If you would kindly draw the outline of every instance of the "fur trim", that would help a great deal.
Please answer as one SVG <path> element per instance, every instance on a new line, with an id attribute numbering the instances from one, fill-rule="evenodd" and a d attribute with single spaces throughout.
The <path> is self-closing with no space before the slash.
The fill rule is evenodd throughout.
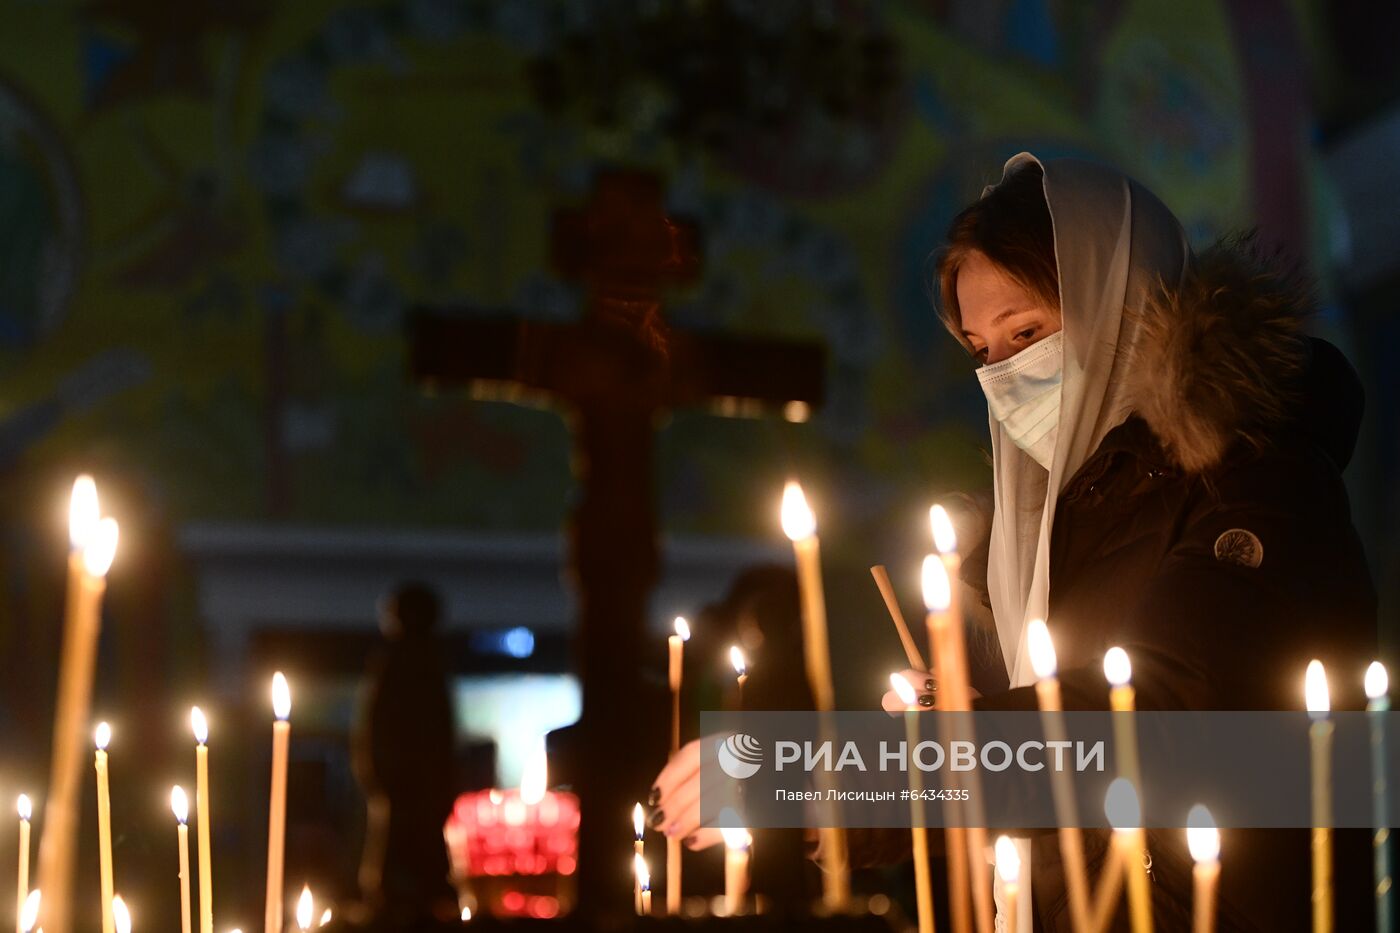
<path id="1" fill-rule="evenodd" d="M 1170 457 L 1187 472 L 1202 472 L 1219 463 L 1228 449 L 1239 440 L 1262 448 L 1270 429 L 1286 419 L 1291 409 L 1296 382 L 1305 365 L 1307 351 L 1303 326 L 1314 305 L 1310 284 L 1296 266 L 1264 253 L 1251 234 L 1222 240 L 1193 260 L 1180 289 L 1162 288 L 1136 312 L 1138 332 L 1127 376 L 1127 391 L 1136 412 L 1148 423 Z"/>

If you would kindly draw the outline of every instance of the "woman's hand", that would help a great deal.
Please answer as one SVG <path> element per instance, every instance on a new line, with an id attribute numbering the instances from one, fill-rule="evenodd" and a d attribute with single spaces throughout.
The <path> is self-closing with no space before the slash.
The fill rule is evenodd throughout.
<path id="1" fill-rule="evenodd" d="M 911 669 L 906 669 L 898 674 L 917 691 L 917 704 L 919 709 L 928 710 L 935 709 L 937 705 L 937 685 L 933 675 L 927 672 Z M 895 691 L 891 688 L 882 696 L 882 708 L 889 713 L 902 713 L 908 708 Z"/>
<path id="2" fill-rule="evenodd" d="M 648 804 L 653 808 L 647 826 L 663 833 L 668 837 L 682 839 L 687 847 L 697 851 L 722 842 L 722 835 L 717 828 L 700 826 L 700 798 L 702 790 L 702 774 L 700 750 L 702 741 L 714 742 L 722 740 L 724 736 L 716 734 L 691 741 L 676 752 L 655 778 Z M 721 786 L 703 788 L 708 795 L 721 793 Z M 715 779 L 724 781 L 723 774 L 718 774 Z"/>

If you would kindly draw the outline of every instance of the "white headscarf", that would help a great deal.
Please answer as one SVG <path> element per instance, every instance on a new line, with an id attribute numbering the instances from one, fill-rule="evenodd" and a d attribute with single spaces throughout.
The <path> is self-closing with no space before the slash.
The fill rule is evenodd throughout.
<path id="1" fill-rule="evenodd" d="M 1125 308 L 1139 308 L 1148 291 L 1163 282 L 1170 287 L 1180 284 L 1191 253 L 1178 221 L 1157 198 L 1134 181 L 1106 167 L 1070 159 L 1043 162 L 1024 152 L 1006 162 L 1003 180 L 1027 165 L 1040 164 L 1044 174 L 1044 190 L 1053 223 L 1064 335 L 1064 366 L 1056 447 L 1049 473 L 1015 445 L 996 420 L 989 417 L 993 458 L 995 507 L 990 535 L 988 581 L 991 606 L 1012 687 L 1033 683 L 1024 634 L 1028 620 L 1048 616 L 1050 540 L 1056 502 L 1061 491 L 1110 431 L 1132 412 L 1122 387 L 1136 328 Z"/>

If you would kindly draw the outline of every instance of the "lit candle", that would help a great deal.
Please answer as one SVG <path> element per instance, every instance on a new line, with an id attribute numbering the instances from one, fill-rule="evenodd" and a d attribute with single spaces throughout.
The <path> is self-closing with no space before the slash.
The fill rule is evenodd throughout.
<path id="1" fill-rule="evenodd" d="M 180 906 L 181 927 L 182 933 L 191 933 L 191 895 L 188 832 L 188 801 L 186 793 L 180 786 L 176 785 L 171 790 L 171 809 L 177 821 L 177 837 L 179 862 Z"/>
<path id="2" fill-rule="evenodd" d="M 1073 927 L 1077 932 L 1089 929 L 1087 879 L 1084 861 L 1081 830 L 1078 825 L 1076 802 L 1069 772 L 1055 767 L 1050 774 L 1059 829 L 1059 842 L 1064 865 Z M 1031 664 L 1037 679 L 1036 691 L 1047 741 L 1065 741 L 1064 725 L 1060 717 L 1062 706 L 1055 650 L 1045 622 L 1037 618 L 1028 623 L 1026 635 Z"/>
<path id="3" fill-rule="evenodd" d="M 26 897 L 22 904 L 18 917 L 18 924 L 20 933 L 29 933 L 35 928 L 41 903 L 41 893 L 40 889 L 34 889 Z"/>
<path id="4" fill-rule="evenodd" d="M 729 646 L 729 660 L 735 672 L 738 691 L 738 709 L 743 710 L 743 688 L 747 678 L 747 664 L 746 659 L 738 644 Z"/>
<path id="5" fill-rule="evenodd" d="M 1392 906 L 1391 849 L 1389 841 L 1389 813 L 1387 803 L 1387 781 L 1385 730 L 1385 714 L 1390 708 L 1387 670 L 1381 662 L 1375 661 L 1367 669 L 1364 681 L 1368 702 L 1372 764 L 1373 814 L 1373 865 L 1375 889 L 1377 932 L 1388 933 L 1392 928 Z"/>
<path id="6" fill-rule="evenodd" d="M 942 623 L 931 616 L 929 624 L 939 627 L 948 662 L 937 661 L 940 675 L 948 678 L 951 696 L 945 695 L 941 708 L 948 710 L 967 711 L 972 709 L 970 680 L 959 592 L 954 584 L 960 577 L 961 564 L 954 525 L 943 506 L 936 504 L 930 508 L 930 524 L 933 540 L 947 579 L 947 604 Z M 985 853 L 988 844 L 983 817 L 979 776 L 974 772 L 966 775 L 970 796 L 968 808 L 975 818 L 966 831 L 970 860 L 973 903 L 979 933 L 991 933 L 993 922 L 992 881 Z M 965 739 L 972 739 L 970 718 L 964 720 Z"/>
<path id="7" fill-rule="evenodd" d="M 112 909 L 114 928 L 115 933 L 131 933 L 132 921 L 129 909 L 120 895 L 114 895 L 112 902 Z"/>
<path id="8" fill-rule="evenodd" d="M 918 718 L 917 694 L 913 686 L 899 673 L 890 674 L 890 684 L 905 707 L 906 742 L 911 802 L 912 847 L 916 885 L 916 903 L 918 933 L 934 933 L 933 898 L 930 871 L 928 832 L 924 819 L 921 775 L 914 761 L 915 749 L 920 739 Z"/>
<path id="9" fill-rule="evenodd" d="M 949 618 L 952 588 L 946 565 L 938 556 L 930 554 L 923 559 L 921 579 L 924 600 L 927 611 L 926 620 L 937 687 L 942 694 L 940 706 L 944 709 L 958 709 L 959 690 L 955 659 L 955 649 L 951 644 L 953 624 Z M 968 830 L 961 826 L 947 826 L 944 831 L 946 848 L 950 914 L 954 933 L 970 933 L 972 922 L 972 905 L 969 897 L 970 867 Z M 943 717 L 940 722 L 945 747 L 954 738 L 953 723 L 949 717 Z"/>
<path id="10" fill-rule="evenodd" d="M 328 907 L 322 912 L 317 924 L 318 928 L 327 925 L 333 917 L 333 913 L 332 908 Z"/>
<path id="11" fill-rule="evenodd" d="M 727 916 L 735 916 L 745 912 L 745 899 L 749 884 L 749 866 L 752 837 L 746 828 L 721 828 L 725 846 L 725 911 Z"/>
<path id="12" fill-rule="evenodd" d="M 1120 647 L 1112 647 L 1105 653 L 1103 665 L 1106 678 L 1111 686 L 1110 697 L 1117 754 L 1118 775 L 1131 781 L 1141 797 L 1141 782 L 1135 721 L 1135 691 L 1131 684 L 1131 663 L 1126 651 Z"/>
<path id="13" fill-rule="evenodd" d="M 1313 659 L 1307 666 L 1305 678 L 1305 700 L 1307 709 L 1313 721 L 1309 730 L 1312 764 L 1312 859 L 1313 889 L 1311 894 L 1314 933 L 1331 933 L 1333 921 L 1332 897 L 1331 796 L 1330 762 L 1333 726 L 1329 718 L 1330 696 L 1324 668 L 1320 661 Z"/>
<path id="14" fill-rule="evenodd" d="M 45 900 L 41 924 L 51 933 L 70 933 L 75 858 L 79 820 L 79 796 L 100 625 L 102 596 L 105 590 L 105 578 L 116 552 L 118 529 L 115 520 L 100 518 L 96 487 L 90 476 L 80 476 L 74 484 L 70 508 L 70 552 L 63 642 L 55 716 L 50 778 L 45 805 L 44 827 L 39 849 L 39 874 L 49 895 Z"/>
<path id="15" fill-rule="evenodd" d="M 1145 834 L 1142 828 L 1141 809 L 1134 786 L 1126 778 L 1116 778 L 1110 785 L 1105 798 L 1105 812 L 1114 831 L 1113 841 L 1127 879 L 1132 933 L 1152 933 L 1151 890 L 1144 860 L 1145 848 Z"/>
<path id="16" fill-rule="evenodd" d="M 634 873 L 637 885 L 641 892 L 641 915 L 649 915 L 651 911 L 651 901 L 650 878 L 648 867 L 643 856 L 634 854 Z"/>
<path id="17" fill-rule="evenodd" d="M 31 801 L 27 795 L 20 794 L 17 801 L 17 808 L 19 820 L 18 878 L 16 907 L 17 933 L 23 933 L 28 928 L 23 925 L 22 919 L 25 914 L 25 906 L 30 894 L 28 889 L 30 861 L 30 837 L 32 810 Z"/>
<path id="18" fill-rule="evenodd" d="M 206 718 L 198 706 L 191 709 L 191 724 L 196 743 L 196 796 L 195 801 L 197 820 L 200 911 L 200 933 L 213 933 L 211 844 L 210 833 L 210 801 L 208 771 L 208 726 Z"/>
<path id="19" fill-rule="evenodd" d="M 287 768 L 288 768 L 291 697 L 288 681 L 280 671 L 273 675 L 271 692 L 274 713 L 269 818 L 267 873 L 265 897 L 265 933 L 283 933 L 284 873 Z"/>
<path id="20" fill-rule="evenodd" d="M 677 616 L 674 621 L 674 634 L 668 636 L 669 660 L 669 679 L 672 708 L 671 753 L 675 754 L 680 749 L 681 727 L 681 694 L 684 644 L 691 636 L 690 626 L 684 617 Z M 681 908 L 682 884 L 682 842 L 680 838 L 666 837 L 666 905 L 668 915 L 678 915 Z M 636 887 L 636 902 L 640 910 L 641 892 L 639 883 Z"/>
<path id="21" fill-rule="evenodd" d="M 640 857 L 644 855 L 644 813 L 641 803 L 636 803 L 633 812 L 634 840 L 634 857 Z M 634 910 L 640 916 L 642 903 L 640 879 L 634 875 Z"/>
<path id="22" fill-rule="evenodd" d="M 793 544 L 801 599 L 805 667 L 818 712 L 828 713 L 834 709 L 834 689 L 831 670 L 826 614 L 815 516 L 807 503 L 801 487 L 795 482 L 788 482 L 782 495 L 781 522 L 785 534 Z M 850 897 L 849 865 L 844 830 L 839 824 L 839 815 L 828 806 L 819 832 L 824 900 L 830 910 L 846 910 Z M 823 738 L 830 738 L 831 726 L 828 717 L 822 716 Z"/>
<path id="23" fill-rule="evenodd" d="M 997 838 L 995 845 L 996 870 L 1002 882 L 1006 908 L 1006 921 L 1003 929 L 1009 933 L 1014 933 L 1017 927 L 1017 903 L 1019 891 L 1019 878 L 1021 866 L 1020 858 L 1015 844 L 1008 836 L 1002 835 Z"/>
<path id="24" fill-rule="evenodd" d="M 1212 933 L 1214 927 L 1216 894 L 1220 869 L 1219 855 L 1220 849 L 1220 834 L 1209 811 L 1205 806 L 1198 804 L 1192 807 L 1188 815 L 1186 832 L 1188 847 L 1194 862 L 1193 876 L 1194 886 L 1193 933 Z"/>
<path id="25" fill-rule="evenodd" d="M 97 801 L 99 844 L 100 882 L 103 933 L 115 933 L 113 910 L 114 887 L 111 843 L 110 798 L 107 749 L 111 738 L 111 730 L 108 723 L 100 721 L 95 731 L 95 767 L 97 782 Z"/>
<path id="26" fill-rule="evenodd" d="M 296 920 L 299 930 L 304 932 L 311 928 L 314 908 L 313 897 L 308 885 L 304 885 L 303 890 L 299 898 L 296 910 Z"/>

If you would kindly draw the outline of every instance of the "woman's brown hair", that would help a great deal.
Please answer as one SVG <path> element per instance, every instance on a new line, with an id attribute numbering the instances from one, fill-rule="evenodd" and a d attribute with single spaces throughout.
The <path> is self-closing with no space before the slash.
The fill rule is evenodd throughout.
<path id="1" fill-rule="evenodd" d="M 1030 163 L 1018 169 L 983 197 L 959 213 L 950 224 L 946 245 L 939 253 L 936 266 L 940 297 L 938 310 L 943 323 L 961 343 L 971 349 L 963 334 L 962 317 L 957 298 L 957 275 L 970 253 L 981 252 L 1015 281 L 1057 314 L 1061 310 L 1053 224 L 1043 188 L 1043 171 L 1038 164 Z"/>

